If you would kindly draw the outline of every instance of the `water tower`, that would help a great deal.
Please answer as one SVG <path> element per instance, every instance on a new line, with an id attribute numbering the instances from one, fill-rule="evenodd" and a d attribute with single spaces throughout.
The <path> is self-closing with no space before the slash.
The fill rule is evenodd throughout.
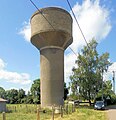
<path id="1" fill-rule="evenodd" d="M 71 44 L 73 40 L 72 37 L 72 19 L 69 13 L 63 9 L 54 7 L 49 7 L 47 8 L 40 9 L 40 11 L 37 11 L 32 15 L 31 20 L 31 41 L 34 46 L 40 51 L 40 76 L 41 96 L 41 106 L 44 107 L 49 107 L 53 105 L 59 106 L 64 104 L 63 96 L 64 98 L 64 52 L 67 47 Z M 43 13 L 44 17 L 42 15 Z"/>

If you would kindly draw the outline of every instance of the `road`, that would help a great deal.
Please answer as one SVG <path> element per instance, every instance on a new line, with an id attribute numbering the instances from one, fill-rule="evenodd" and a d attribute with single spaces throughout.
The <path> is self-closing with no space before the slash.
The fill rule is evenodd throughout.
<path id="1" fill-rule="evenodd" d="M 112 105 L 114 106 L 108 106 L 107 108 L 107 112 L 108 120 L 116 120 L 116 105 Z"/>

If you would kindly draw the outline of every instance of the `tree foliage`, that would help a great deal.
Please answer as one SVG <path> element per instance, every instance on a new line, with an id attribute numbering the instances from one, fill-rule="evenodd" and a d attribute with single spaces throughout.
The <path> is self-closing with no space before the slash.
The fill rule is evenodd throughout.
<path id="1" fill-rule="evenodd" d="M 18 103 L 24 103 L 25 101 L 25 97 L 26 95 L 24 90 L 23 89 L 19 89 L 18 94 Z"/>
<path id="2" fill-rule="evenodd" d="M 76 69 L 75 67 L 72 69 L 73 73 L 70 77 L 71 81 L 70 86 L 71 84 L 71 88 L 73 95 L 78 95 L 84 99 L 89 101 L 91 104 L 91 100 L 95 98 L 96 92 L 100 90 L 102 86 L 102 75 L 103 71 L 107 70 L 110 63 L 108 60 L 109 58 L 109 54 L 107 52 L 103 54 L 100 57 L 97 51 L 97 43 L 93 38 L 92 41 L 87 45 L 89 46 L 84 46 L 80 54 L 79 54 L 77 59 L 75 63 L 76 63 L 78 67 Z"/>
<path id="3" fill-rule="evenodd" d="M 32 83 L 31 89 L 30 89 L 33 100 L 33 103 L 37 103 L 35 104 L 40 103 L 40 79 L 36 79 L 35 81 L 34 79 L 33 85 Z"/>
<path id="4" fill-rule="evenodd" d="M 66 87 L 66 83 L 64 83 L 64 100 L 68 99 L 67 98 L 68 93 L 69 94 L 68 88 Z"/>
<path id="5" fill-rule="evenodd" d="M 18 90 L 14 89 L 10 89 L 12 90 L 7 90 L 6 93 L 6 98 L 8 101 L 8 103 L 15 104 L 13 103 L 18 103 Z"/>
<path id="6" fill-rule="evenodd" d="M 6 92 L 4 88 L 0 87 L 0 98 L 3 98 L 8 100 L 8 103 L 13 104 L 17 104 L 21 103 L 19 104 L 23 103 L 32 104 L 30 103 L 36 104 L 40 103 L 40 95 L 41 97 L 40 92 L 40 79 L 35 79 L 37 80 L 34 80 L 31 86 L 30 91 L 28 91 L 27 95 L 23 89 L 15 90 L 17 89 L 14 89 L 6 90 Z M 66 83 L 64 83 L 64 100 L 66 100 L 68 93 L 68 88 L 66 87 Z"/>
<path id="7" fill-rule="evenodd" d="M 4 88 L 0 87 L 0 98 L 5 98 L 5 92 Z"/>

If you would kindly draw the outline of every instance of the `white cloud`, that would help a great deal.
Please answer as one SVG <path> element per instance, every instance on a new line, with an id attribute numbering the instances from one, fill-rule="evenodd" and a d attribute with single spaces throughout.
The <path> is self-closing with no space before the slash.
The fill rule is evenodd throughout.
<path id="1" fill-rule="evenodd" d="M 79 5 L 77 1 L 77 3 L 73 8 L 73 10 L 79 23 L 82 30 L 87 40 L 88 43 L 93 37 L 97 40 L 99 41 L 103 39 L 107 36 L 111 29 L 111 26 L 109 18 L 109 11 L 105 8 L 101 6 L 100 7 L 99 0 L 95 0 L 94 2 L 91 0 L 87 0 L 83 2 L 82 5 Z M 85 42 L 75 21 L 74 19 L 73 22 L 73 39 L 74 41 L 72 45 L 71 46 L 74 50 L 78 50 L 79 47 L 84 45 L 85 43 Z"/>
<path id="2" fill-rule="evenodd" d="M 7 71 L 5 68 L 6 64 L 1 58 L 0 61 L 0 80 L 7 80 L 5 81 L 18 84 L 27 85 L 25 84 L 30 84 L 31 83 L 30 76 L 29 74 L 25 73 L 20 73 Z"/>
<path id="3" fill-rule="evenodd" d="M 113 70 L 116 74 L 116 62 L 115 62 L 110 66 L 109 66 L 108 70 L 105 74 L 104 72 L 104 79 L 107 80 L 112 80 L 113 74 Z"/>
<path id="4" fill-rule="evenodd" d="M 79 23 L 82 30 L 86 38 L 87 42 L 89 42 L 93 37 L 99 42 L 105 38 L 106 38 L 110 31 L 112 27 L 110 21 L 110 17 L 109 19 L 110 14 L 109 10 L 105 7 L 104 6 L 106 5 L 101 6 L 100 4 L 100 0 L 86 0 L 81 3 L 83 4 L 79 4 L 78 2 L 74 5 L 73 10 Z M 73 17 L 73 44 L 71 46 L 72 49 L 78 54 L 79 49 L 84 45 L 86 44 L 78 27 Z M 75 58 L 72 52 L 70 53 L 65 55 L 65 73 L 66 77 L 64 78 L 67 78 L 71 73 L 72 68 L 74 65 L 76 57 Z M 24 27 L 21 29 L 20 34 L 26 39 L 24 40 L 30 41 L 31 32 L 30 28 L 30 24 L 26 22 L 25 21 Z"/>
<path id="5" fill-rule="evenodd" d="M 109 68 L 108 70 L 111 71 L 116 71 L 116 62 L 114 62 Z"/>
<path id="6" fill-rule="evenodd" d="M 111 80 L 112 84 L 112 90 L 113 88 L 113 70 L 115 73 L 116 75 L 116 63 L 115 61 L 110 67 L 109 65 L 108 71 L 106 73 L 105 72 L 103 77 L 105 81 L 106 80 Z M 115 78 L 114 78 L 116 81 L 116 76 L 115 74 Z M 115 89 L 116 87 L 116 82 L 115 84 Z M 116 92 L 116 91 L 115 90 L 115 92 Z"/>
<path id="7" fill-rule="evenodd" d="M 30 42 L 31 35 L 31 31 L 30 22 L 24 22 L 23 28 L 20 30 L 19 34 L 23 36 L 26 41 Z"/>
<path id="8" fill-rule="evenodd" d="M 66 55 L 65 55 L 64 59 L 65 63 L 64 61 L 65 70 L 64 68 L 65 77 L 66 78 L 64 79 L 69 81 L 69 76 L 70 76 L 72 72 L 71 73 L 72 69 L 72 66 L 73 68 L 76 58 L 77 58 L 75 54 L 70 53 Z"/>
<path id="9" fill-rule="evenodd" d="M 109 17 L 110 13 L 108 9 L 102 6 L 100 6 L 100 1 L 98 0 L 86 0 L 84 1 L 83 2 L 81 6 L 78 2 L 77 2 L 75 6 L 74 5 L 73 10 L 79 23 L 82 30 L 86 38 L 87 42 L 88 42 L 93 38 L 94 38 L 99 42 L 105 38 L 106 38 L 111 29 L 110 19 Z M 79 29 L 77 24 L 73 17 L 73 42 L 71 46 L 70 46 L 78 55 L 79 50 L 82 46 L 86 44 Z M 73 65 L 74 66 L 76 58 L 75 60 L 73 53 L 68 53 L 70 54 L 65 55 L 65 72 L 69 74 L 67 74 L 68 77 L 71 73 Z M 68 67 L 66 66 L 69 65 Z"/>

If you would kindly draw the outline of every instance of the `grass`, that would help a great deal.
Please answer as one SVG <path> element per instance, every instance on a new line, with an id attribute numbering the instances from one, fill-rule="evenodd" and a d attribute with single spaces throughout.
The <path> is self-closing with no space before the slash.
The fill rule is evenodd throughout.
<path id="1" fill-rule="evenodd" d="M 62 118 L 55 119 L 58 120 L 107 120 L 106 116 L 106 112 L 104 111 L 97 111 L 92 109 L 86 108 L 79 108 L 75 110 L 77 111 L 73 113 L 68 115 L 64 115 L 64 118 L 60 119 Z"/>
<path id="2" fill-rule="evenodd" d="M 38 107 L 40 106 L 30 104 L 26 105 L 28 104 L 16 104 L 18 105 L 14 104 L 8 104 L 7 107 L 9 111 L 10 112 L 6 113 L 6 120 L 36 120 L 37 118 L 37 107 Z M 41 120 L 47 120 L 48 119 L 49 120 L 51 116 L 51 113 L 49 112 L 45 113 L 41 112 L 40 113 Z M 0 113 L 0 120 L 2 120 L 2 113 Z"/>
<path id="3" fill-rule="evenodd" d="M 89 107 L 84 107 L 86 106 L 82 107 L 82 106 L 75 109 L 77 110 L 73 113 L 72 114 L 70 109 L 69 114 L 66 114 L 66 112 L 63 116 L 63 118 L 61 118 L 59 114 L 57 115 L 55 115 L 55 120 L 107 120 L 106 116 L 106 112 L 105 111 L 101 111 L 93 110 L 93 109 Z M 6 120 L 35 120 L 37 119 L 37 115 L 36 110 L 37 112 L 37 106 L 35 105 L 24 105 L 26 104 L 22 105 L 24 104 L 20 105 L 16 105 L 17 104 L 13 105 L 7 105 L 7 106 L 10 111 L 9 113 L 6 113 Z M 40 112 L 40 116 L 41 120 L 51 120 L 52 114 L 52 113 L 49 109 L 49 112 L 47 109 L 47 113 L 44 113 Z M 0 113 L 0 120 L 2 120 L 2 113 Z"/>

